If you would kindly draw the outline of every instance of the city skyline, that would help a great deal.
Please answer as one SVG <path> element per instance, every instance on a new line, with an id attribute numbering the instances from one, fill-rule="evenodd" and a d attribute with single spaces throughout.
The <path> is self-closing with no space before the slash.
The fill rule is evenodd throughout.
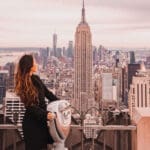
<path id="1" fill-rule="evenodd" d="M 0 9 L 0 20 L 1 18 L 0 27 L 0 47 L 22 47 L 26 46 L 39 47 L 43 47 L 47 46 L 52 47 L 52 36 L 55 32 L 58 36 L 58 46 L 67 46 L 69 40 L 75 41 L 74 40 L 75 33 L 74 30 L 80 19 L 80 12 L 81 8 L 82 0 L 55 0 L 57 1 L 51 0 L 25 0 L 16 0 L 12 1 L 6 0 L 1 2 Z M 131 1 L 127 0 L 122 0 L 121 2 L 117 0 L 103 1 L 105 0 L 86 0 L 85 3 L 87 11 L 87 19 L 91 27 L 92 37 L 93 41 L 93 45 L 99 46 L 100 44 L 109 47 L 140 47 L 138 48 L 150 47 L 149 41 L 150 35 L 149 33 L 150 29 L 150 22 L 148 17 L 150 12 L 149 5 L 150 7 L 150 2 L 146 0 L 140 2 L 136 0 Z"/>

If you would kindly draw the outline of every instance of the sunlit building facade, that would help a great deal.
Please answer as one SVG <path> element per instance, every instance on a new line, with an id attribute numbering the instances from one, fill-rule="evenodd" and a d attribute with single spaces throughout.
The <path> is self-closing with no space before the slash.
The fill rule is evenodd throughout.
<path id="1" fill-rule="evenodd" d="M 133 76 L 132 83 L 130 86 L 129 97 L 129 107 L 131 116 L 132 116 L 132 112 L 133 108 L 150 108 L 150 75 L 147 70 L 146 72 L 144 65 L 143 67 L 143 63 L 141 66 L 141 68 L 136 75 L 137 76 Z"/>
<path id="2" fill-rule="evenodd" d="M 92 95 L 91 92 L 93 91 L 92 84 L 92 60 L 93 56 L 92 51 L 92 37 L 91 33 L 90 28 L 87 22 L 86 23 L 85 14 L 84 2 L 83 0 L 82 16 L 81 21 L 77 27 L 76 29 L 75 38 L 75 44 L 74 63 L 75 71 L 74 78 L 75 82 L 74 83 L 74 104 L 77 109 L 81 110 L 89 108 L 91 104 L 90 105 Z M 84 109 L 83 107 L 84 105 Z"/>

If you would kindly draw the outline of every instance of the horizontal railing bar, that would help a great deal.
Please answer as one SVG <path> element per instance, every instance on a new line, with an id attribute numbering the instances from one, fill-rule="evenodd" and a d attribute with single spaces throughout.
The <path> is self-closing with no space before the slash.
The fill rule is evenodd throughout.
<path id="1" fill-rule="evenodd" d="M 126 125 L 108 125 L 104 126 L 98 125 L 84 125 L 83 127 L 80 125 L 71 125 L 71 128 L 83 129 L 88 128 L 100 130 L 136 130 L 136 126 L 132 125 L 124 126 Z M 18 125 L 6 124 L 0 124 L 0 130 L 6 130 L 4 129 L 8 130 L 11 129 L 9 130 L 13 129 L 17 129 L 22 128 L 22 125 Z"/>
<path id="2" fill-rule="evenodd" d="M 132 125 L 124 126 L 126 125 L 108 125 L 104 126 L 98 125 L 86 125 L 82 127 L 79 125 L 71 125 L 72 128 L 77 128 L 81 129 L 84 128 L 82 129 L 87 128 L 95 129 L 95 128 L 99 130 L 136 130 L 136 126 Z"/>
<path id="3" fill-rule="evenodd" d="M 12 130 L 22 128 L 22 125 L 18 125 L 8 124 L 0 124 L 0 130 L 6 130 L 4 129 L 9 130 L 11 130 L 14 129 Z"/>

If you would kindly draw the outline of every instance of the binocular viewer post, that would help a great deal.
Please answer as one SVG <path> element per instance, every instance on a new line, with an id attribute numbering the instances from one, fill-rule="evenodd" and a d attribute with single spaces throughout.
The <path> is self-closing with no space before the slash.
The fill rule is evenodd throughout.
<path id="1" fill-rule="evenodd" d="M 71 106 L 69 102 L 65 100 L 58 100 L 60 101 L 55 101 L 50 103 L 47 107 L 47 111 L 49 111 L 56 114 L 56 118 L 54 120 L 50 121 L 48 121 L 49 128 L 49 132 L 52 137 L 54 141 L 54 150 L 65 150 L 68 148 L 65 148 L 64 144 L 67 137 L 68 137 L 70 129 L 71 121 Z"/>

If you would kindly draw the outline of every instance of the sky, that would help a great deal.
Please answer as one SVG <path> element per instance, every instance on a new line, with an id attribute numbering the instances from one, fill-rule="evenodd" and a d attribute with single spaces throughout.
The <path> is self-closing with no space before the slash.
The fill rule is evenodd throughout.
<path id="1" fill-rule="evenodd" d="M 58 36 L 58 46 L 60 47 L 68 45 L 68 41 L 70 40 L 74 41 L 76 28 L 79 23 L 81 19 L 82 0 L 0 0 L 0 47 L 52 47 L 52 36 L 55 32 Z M 102 45 L 106 47 L 119 47 L 142 48 L 150 48 L 150 0 L 89 0 L 85 0 L 86 14 L 86 19 L 91 29 L 92 37 L 92 41 L 93 45 L 97 46 Z"/>

